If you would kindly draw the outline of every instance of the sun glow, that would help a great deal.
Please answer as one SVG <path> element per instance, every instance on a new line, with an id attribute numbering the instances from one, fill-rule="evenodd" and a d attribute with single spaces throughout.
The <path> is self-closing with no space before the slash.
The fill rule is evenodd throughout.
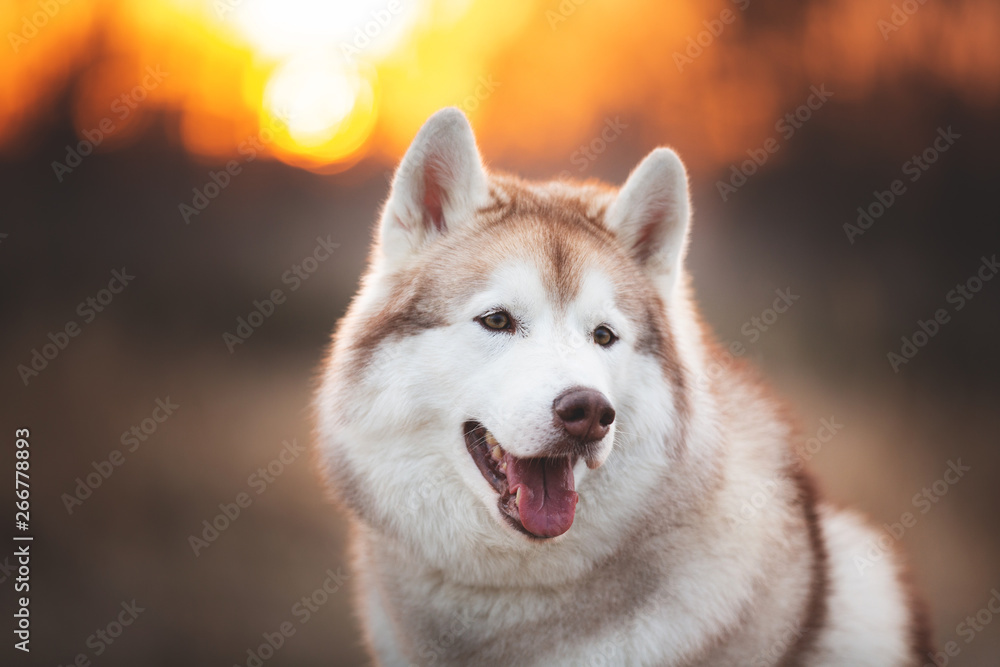
<path id="1" fill-rule="evenodd" d="M 215 163 L 233 156 L 242 142 L 268 128 L 266 155 L 315 171 L 342 171 L 367 156 L 395 160 L 423 121 L 441 106 L 458 105 L 471 116 L 484 150 L 497 157 L 571 165 L 572 152 L 620 114 L 634 140 L 647 144 L 691 142 L 689 164 L 727 164 L 773 133 L 773 122 L 798 103 L 811 84 L 825 83 L 841 101 L 866 96 L 889 82 L 918 77 L 953 90 L 971 104 L 990 105 L 1000 97 L 1000 5 L 987 0 L 962 0 L 954 5 L 927 4 L 897 26 L 888 7 L 862 0 L 805 3 L 783 29 L 763 30 L 754 5 L 730 0 L 604 3 L 577 0 L 243 0 L 19 0 L 0 3 L 0 28 L 11 48 L 0 60 L 0 149 L 15 151 L 32 138 L 31 130 L 62 110 L 60 95 L 68 91 L 71 118 L 81 139 L 101 127 L 114 126 L 95 150 L 113 150 L 139 137 L 155 118 L 191 154 Z M 702 36 L 725 10 L 734 17 Z M 148 86 L 150 68 L 164 75 Z"/>

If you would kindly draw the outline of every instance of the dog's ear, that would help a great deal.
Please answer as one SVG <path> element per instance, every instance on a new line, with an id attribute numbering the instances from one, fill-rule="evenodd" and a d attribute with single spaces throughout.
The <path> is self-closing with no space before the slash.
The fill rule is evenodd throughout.
<path id="1" fill-rule="evenodd" d="M 687 176 L 683 164 L 675 152 L 666 147 L 653 150 L 633 171 L 606 213 L 606 223 L 616 234 L 635 259 L 668 288 L 674 284 L 681 269 L 690 217 L 690 207 Z"/>
<path id="2" fill-rule="evenodd" d="M 402 160 L 396 172 L 390 195 L 383 213 L 380 230 L 380 245 L 384 256 L 390 261 L 403 259 L 437 236 L 458 228 L 470 221 L 476 209 L 488 201 L 488 188 L 486 175 L 469 122 L 463 113 L 455 108 L 446 108 L 432 115 L 421 128 Z"/>

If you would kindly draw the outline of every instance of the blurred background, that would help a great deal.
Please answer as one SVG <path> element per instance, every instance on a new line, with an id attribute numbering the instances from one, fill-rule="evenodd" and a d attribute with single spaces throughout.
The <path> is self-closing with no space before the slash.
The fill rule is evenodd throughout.
<path id="1" fill-rule="evenodd" d="M 31 0 L 0 3 L 0 235 L 3 467 L 14 469 L 14 428 L 31 429 L 32 639 L 30 657 L 9 649 L 18 664 L 173 665 L 355 665 L 365 661 L 350 600 L 345 521 L 327 500 L 312 461 L 309 404 L 317 365 L 363 269 L 372 224 L 396 163 L 424 119 L 442 106 L 457 105 L 469 115 L 489 166 L 537 178 L 598 178 L 619 184 L 641 157 L 657 145 L 674 145 L 689 166 L 696 214 L 688 263 L 705 316 L 723 342 L 737 343 L 799 412 L 806 451 L 827 495 L 894 529 L 930 605 L 937 646 L 955 645 L 937 664 L 1000 664 L 1000 621 L 987 606 L 1000 598 L 1000 475 L 997 341 L 1000 285 L 996 272 L 1000 138 L 1000 4 L 984 0 L 634 1 L 560 0 L 495 3 L 477 0 Z M 3 616 L 10 621 L 15 605 L 11 516 L 0 553 Z M 773 311 L 777 290 L 796 296 L 785 313 Z M 282 303 L 264 304 L 280 288 Z"/>

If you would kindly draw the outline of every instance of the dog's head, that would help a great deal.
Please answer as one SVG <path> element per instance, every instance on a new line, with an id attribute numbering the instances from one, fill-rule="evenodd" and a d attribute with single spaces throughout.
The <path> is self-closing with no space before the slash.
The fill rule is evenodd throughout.
<path id="1" fill-rule="evenodd" d="M 460 111 L 448 108 L 432 116 L 418 134 L 399 166 L 381 221 L 364 285 L 339 330 L 319 403 L 321 429 L 334 449 L 331 466 L 346 499 L 371 520 L 406 526 L 415 504 L 422 522 L 431 513 L 440 533 L 460 539 L 458 526 L 474 526 L 478 535 L 501 532 L 506 540 L 552 538 L 571 530 L 579 500 L 595 520 L 627 517 L 629 508 L 608 508 L 605 503 L 628 504 L 630 490 L 650 483 L 640 465 L 616 486 L 596 481 L 621 457 L 616 450 L 663 440 L 676 424 L 681 377 L 667 312 L 679 288 L 689 215 L 687 179 L 680 160 L 670 149 L 656 149 L 636 168 L 620 190 L 594 184 L 551 183 L 536 185 L 486 173 L 470 127 Z"/>

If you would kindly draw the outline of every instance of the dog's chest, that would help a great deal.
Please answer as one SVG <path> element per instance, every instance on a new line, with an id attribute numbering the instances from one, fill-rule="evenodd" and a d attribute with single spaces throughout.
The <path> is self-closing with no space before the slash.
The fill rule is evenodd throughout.
<path id="1" fill-rule="evenodd" d="M 395 622 L 411 641 L 407 651 L 416 665 L 513 664 L 572 664 L 579 658 L 600 654 L 611 660 L 615 655 L 621 658 L 632 643 L 635 622 L 651 591 L 644 586 L 637 588 L 635 582 L 650 582 L 650 578 L 638 576 L 625 579 L 597 574 L 565 586 L 511 588 L 477 587 L 447 583 L 438 577 L 418 577 L 400 572 L 390 589 L 393 599 L 386 601 Z"/>

